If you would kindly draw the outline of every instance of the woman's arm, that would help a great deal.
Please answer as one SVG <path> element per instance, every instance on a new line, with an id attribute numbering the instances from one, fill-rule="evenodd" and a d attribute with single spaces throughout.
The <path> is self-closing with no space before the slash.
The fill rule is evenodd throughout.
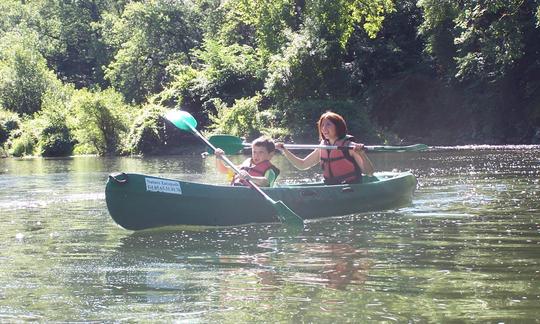
<path id="1" fill-rule="evenodd" d="M 350 150 L 351 155 L 352 155 L 362 170 L 363 173 L 369 176 L 373 175 L 374 171 L 374 167 L 373 164 L 365 152 L 364 148 L 364 144 L 353 143 L 355 145 L 354 149 Z"/>
<path id="2" fill-rule="evenodd" d="M 320 156 L 319 149 L 316 149 L 309 154 L 304 158 L 300 158 L 292 153 L 284 147 L 283 143 L 277 143 L 276 148 L 280 149 L 284 155 L 297 169 L 304 170 L 308 169 L 320 162 Z"/>

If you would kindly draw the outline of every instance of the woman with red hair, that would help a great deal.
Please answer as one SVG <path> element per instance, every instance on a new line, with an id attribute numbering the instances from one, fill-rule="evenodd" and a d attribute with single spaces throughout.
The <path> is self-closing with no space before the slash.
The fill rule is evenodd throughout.
<path id="1" fill-rule="evenodd" d="M 347 134 L 347 128 L 346 123 L 342 116 L 333 112 L 329 111 L 321 115 L 317 124 L 318 128 L 321 145 L 344 146 L 352 146 L 352 148 L 347 148 L 334 150 L 322 149 L 318 148 L 313 151 L 304 158 L 298 157 L 285 148 L 283 143 L 277 143 L 276 148 L 282 151 L 285 157 L 297 168 L 303 170 L 310 168 L 319 163 L 323 170 L 324 182 L 329 185 L 347 183 L 358 183 L 362 182 L 362 174 L 372 175 L 374 171 L 374 166 L 364 151 L 364 144 L 356 143 L 354 137 Z"/>

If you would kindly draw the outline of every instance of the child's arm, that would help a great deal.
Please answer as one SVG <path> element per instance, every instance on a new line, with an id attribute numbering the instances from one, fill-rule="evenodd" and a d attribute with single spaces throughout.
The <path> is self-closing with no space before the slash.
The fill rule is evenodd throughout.
<path id="1" fill-rule="evenodd" d="M 248 173 L 244 171 L 240 174 L 245 178 L 243 179 L 247 179 L 251 181 L 258 186 L 263 187 L 270 187 L 268 179 L 264 176 L 252 176 L 248 174 L 246 174 Z"/>
<path id="2" fill-rule="evenodd" d="M 222 160 L 221 157 L 224 153 L 223 149 L 217 148 L 214 153 L 216 157 L 216 167 L 219 172 L 224 174 L 228 174 L 231 170 L 231 168 L 230 167 L 225 165 Z"/>
<path id="3" fill-rule="evenodd" d="M 277 176 L 274 170 L 270 169 L 265 172 L 264 176 L 257 177 L 259 176 L 251 176 L 245 171 L 241 171 L 242 176 L 245 178 L 250 180 L 257 185 L 261 187 L 272 187 Z"/>

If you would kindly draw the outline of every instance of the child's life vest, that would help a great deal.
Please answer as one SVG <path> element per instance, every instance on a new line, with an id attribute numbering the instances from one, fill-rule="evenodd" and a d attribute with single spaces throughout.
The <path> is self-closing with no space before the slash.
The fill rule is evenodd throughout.
<path id="1" fill-rule="evenodd" d="M 265 176 L 267 171 L 271 169 L 275 172 L 275 177 L 272 179 L 268 179 L 270 188 L 272 186 L 274 181 L 281 171 L 276 167 L 268 160 L 261 162 L 255 165 L 252 164 L 251 158 L 247 158 L 242 164 L 239 168 L 243 170 L 247 171 L 250 176 L 260 177 Z M 236 186 L 247 186 L 249 185 L 246 181 L 242 179 L 236 174 L 231 181 L 231 185 Z"/>
<path id="2" fill-rule="evenodd" d="M 354 158 L 349 153 L 350 148 L 344 147 L 346 148 L 332 150 L 320 149 L 320 163 L 323 170 L 324 182 L 328 184 L 359 183 L 362 182 L 362 172 L 360 167 Z M 345 135 L 345 137 L 336 141 L 336 142 L 331 145 L 342 146 L 347 146 L 356 139 L 350 135 Z M 324 145 L 330 145 L 329 141 L 326 139 L 321 143 Z"/>

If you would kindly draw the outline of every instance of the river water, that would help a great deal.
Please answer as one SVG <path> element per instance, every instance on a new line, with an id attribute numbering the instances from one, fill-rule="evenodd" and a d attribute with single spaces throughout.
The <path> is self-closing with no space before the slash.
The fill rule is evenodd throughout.
<path id="1" fill-rule="evenodd" d="M 138 232 L 127 231 L 116 225 L 107 213 L 104 192 L 107 174 L 117 171 L 128 171 L 209 183 L 226 181 L 214 170 L 213 157 L 202 159 L 199 155 L 138 158 L 77 157 L 65 159 L 0 159 L 0 322 L 25 321 L 146 321 L 200 323 L 215 322 L 497 322 L 539 322 L 540 315 L 540 147 L 528 146 L 439 148 L 417 153 L 375 153 L 371 156 L 378 170 L 411 170 L 419 179 L 412 205 L 396 210 L 363 213 L 309 222 L 303 232 L 291 235 L 279 224 L 207 229 L 174 227 Z M 274 160 L 282 170 L 281 180 L 300 181 L 316 178 L 318 170 L 296 171 L 279 156 Z M 243 157 L 232 157 L 237 163 Z"/>

